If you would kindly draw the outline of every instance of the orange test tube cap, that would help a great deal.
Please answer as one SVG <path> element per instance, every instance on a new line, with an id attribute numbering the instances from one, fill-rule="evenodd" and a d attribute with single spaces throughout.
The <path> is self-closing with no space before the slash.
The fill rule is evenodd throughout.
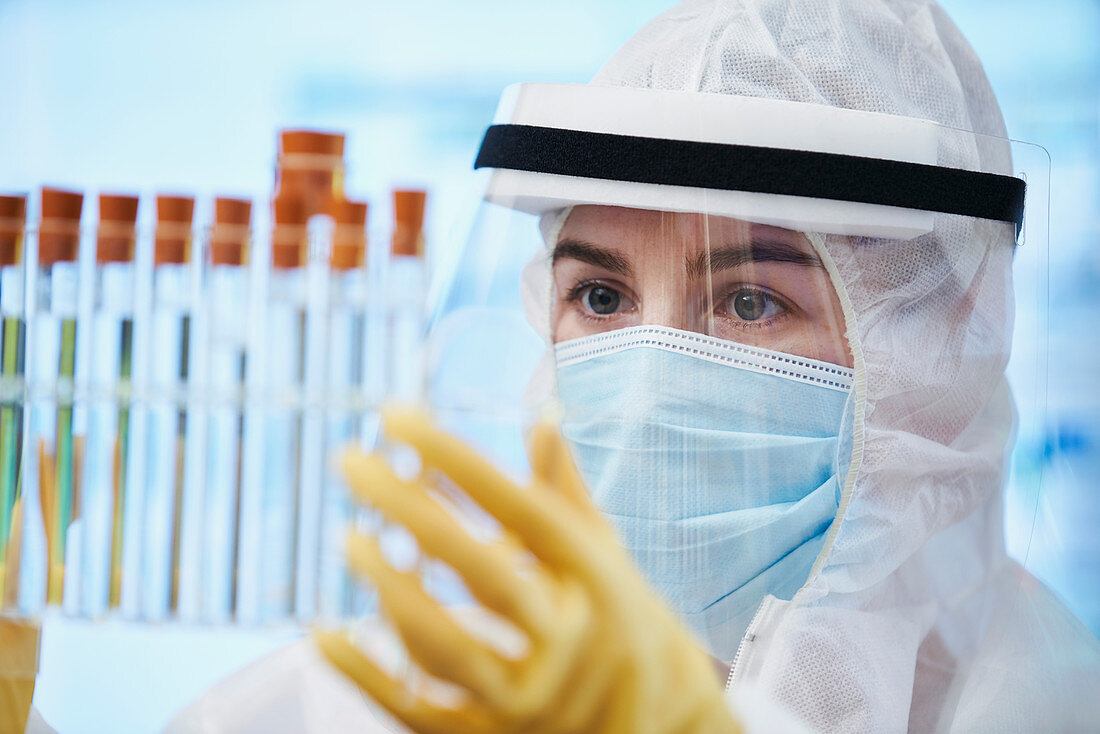
<path id="1" fill-rule="evenodd" d="M 345 134 L 306 129 L 287 129 L 279 132 L 280 155 L 289 155 L 298 154 L 324 156 L 343 157 L 345 140 Z"/>
<path id="2" fill-rule="evenodd" d="M 0 195 L 0 225 L 4 225 L 8 222 L 18 222 L 22 228 L 26 217 L 26 207 L 27 199 L 26 195 Z"/>
<path id="3" fill-rule="evenodd" d="M 344 199 L 332 201 L 329 212 L 335 223 L 335 227 L 329 267 L 340 270 L 348 270 L 362 267 L 364 263 L 366 244 L 366 224 L 368 212 L 367 202 L 357 202 Z"/>
<path id="4" fill-rule="evenodd" d="M 41 221 L 54 220 L 79 221 L 82 214 L 83 194 L 80 192 L 49 187 L 43 187 L 41 191 Z"/>
<path id="5" fill-rule="evenodd" d="M 252 204 L 250 199 L 223 197 L 218 197 L 215 201 L 215 224 L 220 225 L 232 225 L 248 227 L 250 225 Z"/>
<path id="6" fill-rule="evenodd" d="M 134 258 L 134 248 L 135 230 L 139 200 L 137 196 L 106 194 L 99 194 L 99 226 L 97 234 L 97 263 L 120 262 L 131 262 Z"/>
<path id="7" fill-rule="evenodd" d="M 292 227 L 305 227 L 308 220 L 308 215 L 302 201 L 294 197 L 276 197 L 272 202 L 275 225 L 279 226 Z"/>
<path id="8" fill-rule="evenodd" d="M 138 197 L 129 195 L 99 194 L 99 222 L 114 222 L 134 225 L 136 223 L 139 201 Z"/>
<path id="9" fill-rule="evenodd" d="M 275 225 L 272 234 L 272 267 L 283 269 L 301 267 L 306 264 L 308 246 L 306 225 L 309 217 L 309 210 L 305 202 L 298 198 L 287 196 L 278 196 L 272 202 Z"/>
<path id="10" fill-rule="evenodd" d="M 0 195 L 0 267 L 14 265 L 22 261 L 22 234 L 25 226 L 26 210 L 26 195 Z"/>
<path id="11" fill-rule="evenodd" d="M 423 252 L 422 228 L 427 194 L 425 190 L 394 190 L 393 195 L 395 223 L 392 244 L 392 254 L 398 256 L 421 256 Z"/>
<path id="12" fill-rule="evenodd" d="M 59 262 L 75 262 L 78 256 L 80 219 L 83 205 L 83 193 L 50 187 L 43 187 L 41 191 L 41 218 L 39 230 L 38 252 L 39 264 L 43 266 L 49 266 Z"/>
<path id="13" fill-rule="evenodd" d="M 247 252 L 252 204 L 250 199 L 219 197 L 215 199 L 215 220 L 211 235 L 210 252 L 211 265 L 243 265 L 247 260 Z"/>
<path id="14" fill-rule="evenodd" d="M 169 223 L 182 223 L 191 226 L 194 212 L 194 201 L 193 197 L 173 195 L 157 195 L 157 218 L 158 224 Z"/>
<path id="15" fill-rule="evenodd" d="M 173 195 L 157 195 L 157 221 L 154 248 L 154 264 L 184 264 L 190 260 L 190 256 L 194 202 L 192 197 Z"/>
<path id="16" fill-rule="evenodd" d="M 308 216 L 327 212 L 332 200 L 342 198 L 343 186 L 343 158 L 345 138 L 343 134 L 313 130 L 293 129 L 281 131 L 279 138 L 279 156 L 277 174 L 277 197 L 293 197 L 303 201 Z"/>

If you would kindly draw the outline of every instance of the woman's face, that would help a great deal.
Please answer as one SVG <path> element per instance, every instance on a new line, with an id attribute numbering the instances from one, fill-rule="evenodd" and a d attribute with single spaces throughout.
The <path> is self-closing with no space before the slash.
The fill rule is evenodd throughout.
<path id="1" fill-rule="evenodd" d="M 555 342 L 642 324 L 662 325 L 754 346 L 851 367 L 841 305 L 827 273 L 806 236 L 798 232 L 724 217 L 600 206 L 576 206 L 564 224 L 553 252 L 553 338 Z"/>

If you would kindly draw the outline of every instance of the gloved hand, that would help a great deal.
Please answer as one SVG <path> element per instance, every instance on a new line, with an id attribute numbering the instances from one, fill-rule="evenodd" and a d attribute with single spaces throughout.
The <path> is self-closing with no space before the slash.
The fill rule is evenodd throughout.
<path id="1" fill-rule="evenodd" d="M 411 446 L 420 454 L 423 469 L 420 479 L 409 483 L 397 477 L 383 457 L 352 452 L 343 457 L 343 467 L 356 498 L 412 532 L 424 553 L 454 567 L 479 603 L 511 623 L 529 640 L 523 655 L 514 660 L 471 636 L 423 589 L 416 573 L 398 571 L 387 562 L 373 539 L 355 533 L 348 539 L 350 565 L 375 583 L 381 608 L 401 637 L 412 659 L 428 674 L 462 688 L 467 695 L 458 707 L 446 708 L 419 697 L 359 652 L 342 633 L 317 633 L 317 641 L 325 656 L 393 715 L 417 732 L 481 733 L 498 732 L 610 732 L 651 733 L 740 732 L 740 726 L 724 701 L 722 688 L 709 659 L 664 604 L 656 598 L 593 505 L 555 427 L 544 424 L 535 429 L 531 453 L 532 485 L 520 488 L 460 441 L 435 429 L 422 414 L 390 411 L 383 418 L 387 436 Z M 489 545 L 474 539 L 428 490 L 432 474 L 439 470 L 502 524 L 506 541 Z"/>

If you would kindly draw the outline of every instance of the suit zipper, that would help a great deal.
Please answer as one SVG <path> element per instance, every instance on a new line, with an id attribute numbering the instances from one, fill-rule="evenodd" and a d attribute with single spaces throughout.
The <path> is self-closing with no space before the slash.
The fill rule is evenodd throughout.
<path id="1" fill-rule="evenodd" d="M 756 636 L 756 628 L 765 611 L 769 607 L 773 597 L 768 596 L 762 602 L 754 614 L 739 645 L 731 664 L 729 674 L 726 681 L 725 690 L 728 691 L 733 683 L 742 663 L 747 648 L 755 642 Z"/>

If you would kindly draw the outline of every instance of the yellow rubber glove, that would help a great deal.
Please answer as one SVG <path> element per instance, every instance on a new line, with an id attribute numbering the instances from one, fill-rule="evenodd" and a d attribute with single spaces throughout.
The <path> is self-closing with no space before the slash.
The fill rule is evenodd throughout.
<path id="1" fill-rule="evenodd" d="M 383 417 L 387 437 L 408 444 L 420 454 L 423 470 L 418 482 L 402 481 L 381 456 L 350 452 L 342 463 L 355 497 L 413 533 L 424 553 L 454 567 L 478 602 L 519 629 L 529 642 L 522 656 L 513 660 L 468 634 L 423 588 L 416 573 L 398 571 L 387 562 L 373 539 L 355 534 L 347 542 L 350 564 L 376 584 L 381 609 L 400 635 L 412 659 L 429 675 L 459 687 L 466 695 L 460 705 L 446 708 L 422 698 L 359 652 L 343 634 L 317 632 L 316 639 L 326 657 L 386 709 L 416 732 L 464 734 L 498 732 L 618 732 L 636 734 L 739 732 L 741 727 L 729 710 L 710 660 L 651 590 L 594 507 L 555 427 L 541 424 L 534 433 L 532 453 L 533 481 L 527 488 L 517 486 L 466 445 L 434 428 L 423 414 L 389 410 Z M 440 471 L 502 524 L 506 541 L 490 545 L 473 538 L 427 488 Z"/>
<path id="2" fill-rule="evenodd" d="M 38 661 L 40 634 L 38 625 L 30 621 L 0 616 L 0 734 L 23 734 L 29 715 L 33 697 Z"/>

